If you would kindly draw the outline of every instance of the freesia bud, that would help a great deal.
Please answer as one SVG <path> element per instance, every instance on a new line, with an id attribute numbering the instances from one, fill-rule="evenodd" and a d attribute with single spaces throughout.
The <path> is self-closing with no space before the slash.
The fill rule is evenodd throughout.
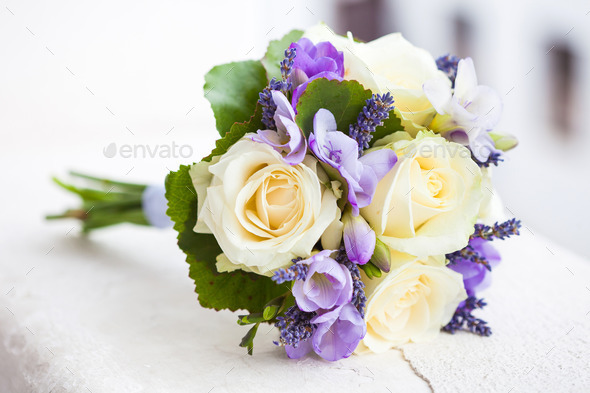
<path id="1" fill-rule="evenodd" d="M 383 272 L 389 272 L 391 265 L 391 254 L 389 249 L 387 245 L 380 240 L 376 238 L 376 243 L 373 255 L 370 261 Z"/>
<path id="2" fill-rule="evenodd" d="M 496 148 L 505 152 L 512 149 L 518 145 L 518 140 L 515 136 L 511 135 L 499 134 L 491 132 L 489 134 L 494 142 Z"/>
<path id="3" fill-rule="evenodd" d="M 344 225 L 343 234 L 344 242 L 347 255 L 350 261 L 362 265 L 366 264 L 371 258 L 375 249 L 376 235 L 364 218 L 360 215 L 355 217 L 349 208 L 342 217 L 342 221 Z"/>

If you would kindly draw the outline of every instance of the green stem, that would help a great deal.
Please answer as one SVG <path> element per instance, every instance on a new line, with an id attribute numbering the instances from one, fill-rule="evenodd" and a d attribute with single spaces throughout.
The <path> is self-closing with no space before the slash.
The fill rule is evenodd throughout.
<path id="1" fill-rule="evenodd" d="M 146 185 L 134 183 L 130 183 L 111 180 L 112 179 L 101 178 L 89 175 L 74 171 L 70 171 L 69 174 L 72 176 L 84 179 L 89 180 L 103 184 L 105 186 L 117 186 L 123 188 L 133 189 L 142 192 L 146 187 Z"/>

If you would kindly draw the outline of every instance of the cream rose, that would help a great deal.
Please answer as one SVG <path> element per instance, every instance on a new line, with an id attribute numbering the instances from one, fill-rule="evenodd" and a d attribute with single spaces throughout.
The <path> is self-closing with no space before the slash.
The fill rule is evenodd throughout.
<path id="1" fill-rule="evenodd" d="M 378 184 L 371 204 L 360 211 L 363 216 L 375 230 L 377 237 L 395 251 L 422 258 L 453 252 L 467 245 L 469 237 L 473 232 L 483 196 L 481 170 L 471 158 L 469 150 L 463 146 L 446 140 L 442 137 L 429 132 L 420 132 L 414 140 L 406 132 L 397 132 L 376 142 L 377 148 L 392 148 L 398 156 L 398 163 Z"/>
<path id="2" fill-rule="evenodd" d="M 368 299 L 365 316 L 367 327 L 366 335 L 357 348 L 357 353 L 375 352 L 379 353 L 408 342 L 422 342 L 431 340 L 437 336 L 441 328 L 450 321 L 459 303 L 466 298 L 462 275 L 444 266 L 444 256 L 430 258 L 423 262 L 416 261 L 405 264 L 381 277 L 369 280 L 362 277 L 366 285 L 365 291 Z"/>
<path id="3" fill-rule="evenodd" d="M 201 233 L 213 233 L 224 253 L 217 258 L 217 267 L 220 272 L 240 269 L 270 276 L 274 270 L 290 265 L 293 258 L 310 256 L 313 247 L 327 229 L 338 230 L 340 214 L 335 194 L 323 185 L 328 182 L 327 177 L 322 181 L 318 176 L 325 176 L 316 159 L 309 156 L 299 165 L 287 165 L 280 154 L 267 144 L 253 142 L 249 134 L 234 144 L 223 156 L 216 157 L 209 163 L 203 162 L 193 165 L 189 173 L 198 196 L 198 219 L 194 231 Z M 325 244 L 330 247 L 338 246 L 334 244 Z M 333 240 L 336 236 L 328 236 Z"/>
<path id="4" fill-rule="evenodd" d="M 429 125 L 436 114 L 435 110 L 425 94 L 422 87 L 427 80 L 438 79 L 451 86 L 451 82 L 446 75 L 437 68 L 435 60 L 429 52 L 421 48 L 416 47 L 403 38 L 402 33 L 393 33 L 367 43 L 355 42 L 349 32 L 347 38 L 335 35 L 326 24 L 319 24 L 306 31 L 304 36 L 317 43 L 323 41 L 329 41 L 340 51 L 344 52 L 345 79 L 356 80 L 364 86 L 376 93 L 391 93 L 395 101 L 395 111 L 403 120 L 403 126 L 408 131 L 412 131 L 413 135 L 419 130 Z"/>

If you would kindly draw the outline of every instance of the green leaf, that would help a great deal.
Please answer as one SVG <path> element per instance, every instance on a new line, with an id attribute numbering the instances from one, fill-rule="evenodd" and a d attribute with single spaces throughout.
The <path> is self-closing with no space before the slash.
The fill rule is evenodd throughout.
<path id="1" fill-rule="evenodd" d="M 403 131 L 404 127 L 401 124 L 401 119 L 395 115 L 393 110 L 389 112 L 389 117 L 383 121 L 383 125 L 377 127 L 369 144 L 371 147 L 378 140 L 397 131 Z"/>
<path id="2" fill-rule="evenodd" d="M 242 339 L 239 345 L 241 347 L 243 347 L 247 348 L 248 354 L 251 355 L 253 354 L 253 348 L 254 344 L 253 341 L 256 335 L 259 325 L 259 323 L 258 323 L 254 325 Z"/>
<path id="3" fill-rule="evenodd" d="M 237 323 L 240 325 L 245 325 L 263 322 L 267 320 L 263 315 L 263 313 L 251 313 L 253 314 L 245 315 L 240 315 L 239 314 Z"/>
<path id="4" fill-rule="evenodd" d="M 288 291 L 286 284 L 278 285 L 268 277 L 263 276 L 238 270 L 227 273 L 218 273 L 215 265 L 217 256 L 222 252 L 213 235 L 193 232 L 197 217 L 197 197 L 189 173 L 189 166 L 181 166 L 177 172 L 171 172 L 166 179 L 166 197 L 168 201 L 168 208 L 167 213 L 174 222 L 174 229 L 179 232 L 178 241 L 179 246 L 185 253 L 190 266 L 189 275 L 195 282 L 200 304 L 204 307 L 218 310 L 227 309 L 234 311 L 242 309 L 252 312 L 261 312 L 269 300 L 279 296 Z"/>
<path id="5" fill-rule="evenodd" d="M 265 56 L 261 61 L 266 71 L 268 79 L 269 80 L 273 77 L 281 79 L 280 63 L 284 58 L 284 51 L 294 42 L 298 41 L 303 36 L 303 31 L 297 30 L 292 30 L 279 40 L 274 40 L 269 43 Z"/>
<path id="6" fill-rule="evenodd" d="M 266 72 L 264 67 L 260 61 L 241 61 L 215 66 L 205 76 L 204 93 L 210 103 L 216 119 L 216 127 L 220 135 L 224 136 L 230 129 L 235 122 L 247 121 L 253 113 L 259 98 L 259 94 L 267 85 Z"/>
<path id="7" fill-rule="evenodd" d="M 349 125 L 355 123 L 367 99 L 371 98 L 372 94 L 370 90 L 365 90 L 362 85 L 355 81 L 345 81 L 329 80 L 325 78 L 320 78 L 310 82 L 305 91 L 301 96 L 297 105 L 297 111 L 296 122 L 307 137 L 313 130 L 313 119 L 318 110 L 322 108 L 329 110 L 335 117 L 338 130 L 348 134 Z"/>
<path id="8" fill-rule="evenodd" d="M 239 123 L 234 123 L 227 134 L 222 138 L 218 139 L 216 142 L 216 146 L 208 157 L 206 157 L 202 160 L 209 162 L 215 156 L 224 154 L 235 143 L 243 137 L 246 133 L 255 132 L 264 128 L 262 121 L 262 109 L 260 105 L 257 105 L 254 113 L 247 122 Z"/>

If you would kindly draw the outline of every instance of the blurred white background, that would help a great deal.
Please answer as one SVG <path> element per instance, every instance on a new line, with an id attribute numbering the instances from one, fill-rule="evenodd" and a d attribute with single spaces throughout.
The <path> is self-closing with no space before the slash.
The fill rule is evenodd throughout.
<path id="1" fill-rule="evenodd" d="M 528 231 L 542 233 L 575 251 L 590 256 L 589 229 L 590 209 L 584 207 L 590 196 L 590 179 L 586 167 L 586 146 L 590 146 L 590 136 L 584 120 L 590 103 L 590 4 L 586 1 L 442 1 L 338 1 L 310 2 L 265 0 L 200 2 L 188 1 L 119 1 L 59 0 L 50 2 L 9 0 L 0 3 L 0 112 L 2 191 L 1 215 L 15 220 L 0 220 L 1 233 L 19 231 L 26 233 L 27 221 L 42 221 L 42 214 L 59 211 L 78 202 L 50 184 L 50 174 L 63 175 L 69 168 L 123 180 L 157 182 L 181 163 L 198 160 L 209 152 L 217 136 L 212 112 L 202 93 L 205 72 L 218 63 L 263 57 L 268 40 L 278 38 L 293 28 L 303 29 L 323 20 L 342 33 L 349 29 L 365 41 L 393 31 L 401 31 L 414 44 L 428 49 L 435 56 L 450 53 L 473 57 L 481 83 L 495 87 L 504 98 L 504 117 L 499 129 L 516 135 L 522 143 L 495 172 L 495 182 L 509 210 L 524 221 Z M 192 158 L 105 157 L 102 150 L 111 144 L 192 146 Z M 35 195 L 35 207 L 21 193 Z"/>

